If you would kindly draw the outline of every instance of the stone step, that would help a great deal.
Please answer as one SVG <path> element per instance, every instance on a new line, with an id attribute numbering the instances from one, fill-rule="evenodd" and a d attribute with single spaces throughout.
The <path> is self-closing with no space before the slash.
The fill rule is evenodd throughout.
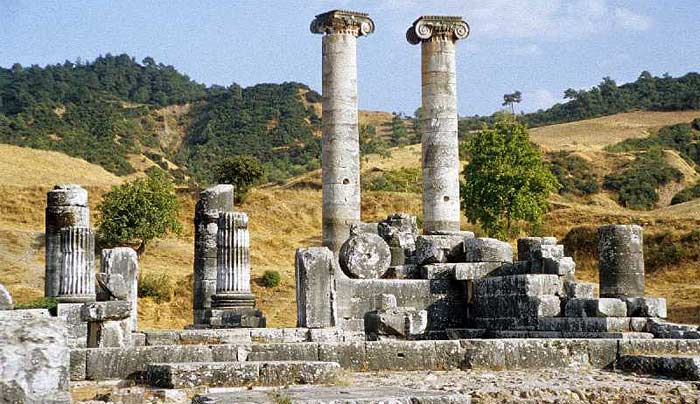
<path id="1" fill-rule="evenodd" d="M 249 361 L 245 362 L 201 362 L 179 363 L 163 363 L 149 364 L 147 368 L 147 380 L 153 387 L 170 388 L 192 388 L 197 386 L 220 387 L 240 387 L 256 385 L 267 386 L 282 386 L 292 384 L 332 384 L 337 382 L 340 376 L 341 369 L 339 364 L 335 362 L 305 361 Z"/>
<path id="2" fill-rule="evenodd" d="M 470 404 L 470 396 L 454 392 L 416 390 L 397 387 L 323 387 L 309 386 L 307 387 L 293 387 L 288 389 L 271 391 L 245 391 L 210 393 L 195 396 L 191 403 L 195 404 L 236 403 L 258 404 L 275 402 L 279 403 L 302 404 L 335 403 L 354 403 L 371 404 L 390 403 L 403 404 L 420 403 L 443 404 Z"/>
<path id="3" fill-rule="evenodd" d="M 700 356 L 687 356 L 675 355 L 671 356 L 651 355 L 627 355 L 621 357 L 618 361 L 616 367 L 622 370 L 639 374 L 644 374 L 656 376 L 662 376 L 680 380 L 700 380 Z"/>

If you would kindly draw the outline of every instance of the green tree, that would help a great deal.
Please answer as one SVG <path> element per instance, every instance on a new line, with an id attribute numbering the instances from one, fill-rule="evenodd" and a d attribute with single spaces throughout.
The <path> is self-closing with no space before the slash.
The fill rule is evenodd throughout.
<path id="1" fill-rule="evenodd" d="M 515 91 L 514 93 L 510 94 L 504 94 L 503 98 L 504 102 L 501 104 L 504 106 L 510 106 L 512 115 L 515 115 L 514 106 L 515 103 L 520 103 L 522 100 L 522 93 L 519 91 Z"/>
<path id="2" fill-rule="evenodd" d="M 152 240 L 170 233 L 180 233 L 181 226 L 177 219 L 179 205 L 173 184 L 161 169 L 151 170 L 147 177 L 138 179 L 112 188 L 112 190 L 105 194 L 104 199 L 98 206 L 100 214 L 98 225 L 98 235 L 101 244 L 109 247 L 127 244 L 138 244 L 137 251 L 139 255 L 144 252 L 147 244 Z"/>
<path id="3" fill-rule="evenodd" d="M 265 169 L 256 158 L 248 155 L 242 155 L 225 159 L 215 167 L 215 172 L 218 183 L 235 185 L 235 197 L 238 202 L 244 201 L 247 195 L 248 190 L 253 186 L 258 184 L 265 176 Z"/>
<path id="4" fill-rule="evenodd" d="M 402 145 L 408 143 L 407 135 L 407 131 L 404 124 L 404 120 L 401 114 L 393 113 L 391 124 L 392 131 L 391 135 L 392 145 Z"/>
<path id="5" fill-rule="evenodd" d="M 496 123 L 493 129 L 485 128 L 467 141 L 467 150 L 470 160 L 463 173 L 464 181 L 462 188 L 462 205 L 468 218 L 471 223 L 479 223 L 490 236 L 505 238 L 512 234 L 518 221 L 524 221 L 538 225 L 548 208 L 548 196 L 558 188 L 557 181 L 545 164 L 539 151 L 530 142 L 526 127 L 513 120 L 504 120 Z"/>

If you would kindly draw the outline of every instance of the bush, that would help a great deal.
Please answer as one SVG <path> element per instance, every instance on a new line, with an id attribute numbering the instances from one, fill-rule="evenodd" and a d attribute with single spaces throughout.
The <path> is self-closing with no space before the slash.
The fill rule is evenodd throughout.
<path id="1" fill-rule="evenodd" d="M 674 205 L 686 202 L 700 197 L 700 183 L 685 188 L 673 196 L 671 201 L 671 205 Z"/>
<path id="2" fill-rule="evenodd" d="M 146 178 L 137 179 L 131 182 L 116 186 L 104 196 L 104 200 L 98 205 L 100 216 L 98 224 L 98 234 L 101 245 L 110 246 L 126 245 L 138 242 L 139 246 L 137 250 L 139 254 L 143 253 L 147 243 L 157 237 L 163 236 L 171 232 L 179 233 L 181 227 L 177 219 L 179 204 L 174 189 L 174 185 L 161 169 L 150 170 Z"/>
<path id="3" fill-rule="evenodd" d="M 402 168 L 394 170 L 389 170 L 372 177 L 367 181 L 363 183 L 363 189 L 371 191 L 386 191 L 393 192 L 416 193 L 422 192 L 422 173 L 419 167 L 413 168 Z"/>
<path id="4" fill-rule="evenodd" d="M 633 209 L 647 210 L 652 209 L 659 198 L 657 189 L 673 181 L 680 181 L 684 175 L 677 169 L 671 166 L 664 160 L 663 153 L 660 149 L 653 149 L 639 156 L 620 173 L 607 175 L 604 180 L 603 186 L 609 190 L 617 191 L 619 201 L 623 206 Z"/>
<path id="5" fill-rule="evenodd" d="M 266 270 L 261 278 L 261 282 L 264 287 L 271 288 L 278 286 L 281 280 L 281 276 L 278 271 Z"/>
<path id="6" fill-rule="evenodd" d="M 243 202 L 247 195 L 249 188 L 259 183 L 265 176 L 265 168 L 255 157 L 247 155 L 242 155 L 225 159 L 215 166 L 215 173 L 218 184 L 230 184 L 234 186 L 235 190 L 235 198 L 237 202 Z"/>
<path id="7" fill-rule="evenodd" d="M 174 289 L 171 279 L 167 275 L 164 274 L 160 275 L 143 275 L 139 277 L 138 284 L 138 297 L 148 297 L 153 298 L 157 303 L 170 301 L 173 295 Z"/>
<path id="8" fill-rule="evenodd" d="M 696 118 L 692 121 L 691 125 L 694 130 L 699 131 L 700 131 L 700 118 Z"/>
<path id="9" fill-rule="evenodd" d="M 579 156 L 573 155 L 569 152 L 562 152 L 548 153 L 550 171 L 554 174 L 561 187 L 558 192 L 561 194 L 567 193 L 579 196 L 597 193 L 600 189 L 599 178 L 593 171 L 592 167 L 586 160 Z"/>
<path id="10" fill-rule="evenodd" d="M 18 310 L 39 309 L 48 309 L 52 315 L 57 315 L 57 302 L 55 298 L 49 297 L 44 297 L 31 301 L 27 303 L 19 304 L 14 304 L 14 309 Z"/>

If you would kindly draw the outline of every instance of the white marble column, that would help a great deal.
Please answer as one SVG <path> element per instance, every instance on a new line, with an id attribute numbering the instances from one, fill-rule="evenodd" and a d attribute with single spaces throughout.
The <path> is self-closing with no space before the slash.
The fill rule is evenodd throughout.
<path id="1" fill-rule="evenodd" d="M 58 302 L 71 303 L 95 301 L 94 244 L 94 233 L 88 227 L 68 227 L 60 230 L 60 247 L 61 251 L 60 282 L 57 298 Z"/>
<path id="2" fill-rule="evenodd" d="M 250 244 L 248 228 L 248 218 L 246 214 L 241 212 L 225 212 L 220 214 L 218 223 L 217 244 L 218 251 L 217 256 L 217 294 L 243 293 L 250 294 Z"/>
<path id="3" fill-rule="evenodd" d="M 350 226 L 360 222 L 361 193 L 357 93 L 357 68 L 356 43 L 357 37 L 368 35 L 374 31 L 374 24 L 367 14 L 349 11 L 335 10 L 316 16 L 311 25 L 311 33 L 325 34 L 322 40 L 322 91 L 323 95 L 322 112 L 322 182 L 323 186 L 322 233 L 322 244 L 337 253 L 343 243 L 349 236 Z"/>
<path id="4" fill-rule="evenodd" d="M 460 230 L 459 158 L 458 147 L 458 119 L 455 46 L 457 40 L 465 38 L 469 35 L 469 26 L 460 17 L 440 16 L 423 16 L 416 20 L 407 32 L 407 40 L 412 44 L 421 44 L 422 61 L 421 65 L 423 118 L 421 124 L 423 129 L 422 142 L 423 198 L 423 229 L 425 233 Z"/>

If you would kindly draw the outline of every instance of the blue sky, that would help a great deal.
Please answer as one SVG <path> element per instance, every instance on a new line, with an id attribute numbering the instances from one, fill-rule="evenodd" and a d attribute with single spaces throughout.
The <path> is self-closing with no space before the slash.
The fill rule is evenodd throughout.
<path id="1" fill-rule="evenodd" d="M 77 59 L 87 60 L 106 53 L 128 53 L 140 60 L 146 56 L 174 66 L 199 82 L 227 85 L 233 82 L 246 86 L 262 82 L 299 81 L 321 91 L 321 36 L 309 33 L 309 23 L 316 14 L 335 8 L 342 8 L 368 12 L 375 22 L 377 32 L 358 41 L 359 97 L 360 108 L 412 113 L 420 103 L 420 49 L 405 42 L 405 31 L 416 17 L 423 14 L 462 15 L 471 26 L 471 36 L 458 44 L 458 86 L 460 115 L 489 114 L 499 108 L 504 93 L 521 90 L 525 101 L 518 108 L 528 111 L 545 108 L 558 101 L 566 88 L 587 88 L 597 84 L 606 75 L 621 83 L 634 80 L 643 69 L 658 75 L 667 72 L 675 76 L 700 69 L 700 25 L 697 20 L 700 7 L 698 0 L 648 0 L 626 1 L 600 0 L 347 0 L 265 1 L 259 0 L 199 1 L 0 0 L 0 66 L 7 67 L 16 62 L 24 65 L 53 63 Z"/>

